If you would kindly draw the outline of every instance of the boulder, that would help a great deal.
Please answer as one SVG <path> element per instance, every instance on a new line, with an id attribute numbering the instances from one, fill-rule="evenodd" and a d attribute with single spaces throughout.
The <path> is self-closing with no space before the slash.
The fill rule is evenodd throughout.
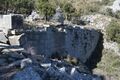
<path id="1" fill-rule="evenodd" d="M 93 29 L 83 29 L 79 26 L 74 26 L 76 27 L 70 26 L 63 26 L 67 28 L 59 27 L 61 28 L 51 27 L 47 27 L 45 31 L 41 31 L 43 30 L 41 29 L 37 31 L 26 32 L 21 38 L 20 41 L 21 46 L 24 47 L 27 52 L 33 55 L 37 54 L 39 55 L 43 55 L 49 57 L 53 55 L 51 54 L 56 54 L 62 56 L 63 54 L 63 56 L 68 54 L 79 59 L 84 63 L 85 63 L 87 59 L 91 56 L 92 53 L 95 49 L 97 45 L 99 38 L 99 34 L 100 36 L 99 32 Z"/>
<path id="2" fill-rule="evenodd" d="M 37 12 L 36 11 L 32 11 L 30 15 L 27 17 L 26 17 L 25 21 L 30 22 L 37 20 L 39 20 L 41 18 Z"/>
<path id="3" fill-rule="evenodd" d="M 56 14 L 53 16 L 52 20 L 56 22 L 60 22 L 58 23 L 62 24 L 64 23 L 64 17 L 62 11 L 60 7 L 59 6 L 56 10 Z"/>

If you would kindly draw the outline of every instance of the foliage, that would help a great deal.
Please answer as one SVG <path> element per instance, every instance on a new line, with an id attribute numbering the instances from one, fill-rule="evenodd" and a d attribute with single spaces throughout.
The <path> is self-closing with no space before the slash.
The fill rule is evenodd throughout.
<path id="1" fill-rule="evenodd" d="M 114 12 L 113 12 L 111 8 L 107 8 L 103 13 L 103 14 L 113 17 L 117 19 L 120 19 L 120 11 Z"/>
<path id="2" fill-rule="evenodd" d="M 111 21 L 111 22 L 108 27 L 107 26 L 106 32 L 108 39 L 109 40 L 114 41 L 118 43 L 120 43 L 120 26 L 119 22 L 115 21 Z"/>
<path id="3" fill-rule="evenodd" d="M 118 11 L 115 13 L 115 17 L 118 19 L 120 19 L 120 11 Z"/>
<path id="4" fill-rule="evenodd" d="M 18 13 L 22 13 L 25 14 L 23 13 L 29 14 L 34 8 L 34 0 L 18 0 L 19 1 L 15 3 L 16 8 L 16 12 Z M 17 0 L 16 0 L 16 1 L 17 1 Z"/>
<path id="5" fill-rule="evenodd" d="M 68 20 L 70 20 L 72 15 L 75 11 L 75 9 L 72 5 L 71 3 L 66 3 L 63 8 L 63 9 L 66 14 Z"/>
<path id="6" fill-rule="evenodd" d="M 1 0 L 0 3 L 1 3 L 0 7 L 0 11 L 2 11 L 2 13 L 6 13 L 6 14 L 10 12 L 15 13 L 28 14 L 34 9 L 34 1 L 32 0 Z"/>
<path id="7" fill-rule="evenodd" d="M 102 0 L 102 4 L 107 5 L 110 1 L 111 0 Z"/>
<path id="8" fill-rule="evenodd" d="M 115 0 L 102 0 L 101 3 L 101 4 L 107 6 L 105 5 L 111 6 Z"/>
<path id="9" fill-rule="evenodd" d="M 82 2 L 78 3 L 81 5 L 79 5 L 77 13 L 80 15 L 78 16 L 86 15 L 94 13 L 99 12 L 100 6 L 101 5 L 97 2 L 92 2 L 88 3 L 86 0 L 86 2 Z"/>
<path id="10" fill-rule="evenodd" d="M 36 0 L 36 5 L 35 5 L 37 10 L 42 14 L 45 15 L 45 19 L 48 20 L 48 17 L 52 16 L 55 12 L 55 7 L 54 9 L 53 4 L 52 6 L 49 2 L 49 0 L 38 0 L 37 2 Z"/>

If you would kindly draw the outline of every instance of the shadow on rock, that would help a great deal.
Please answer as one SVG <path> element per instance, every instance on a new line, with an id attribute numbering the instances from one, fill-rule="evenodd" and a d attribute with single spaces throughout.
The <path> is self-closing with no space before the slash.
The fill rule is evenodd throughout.
<path id="1" fill-rule="evenodd" d="M 85 65 L 86 63 L 86 65 L 90 70 L 91 71 L 95 68 L 97 67 L 97 63 L 101 61 L 102 56 L 103 44 L 103 34 L 101 32 L 100 35 L 99 40 L 96 47 L 91 56 L 86 62 Z"/>

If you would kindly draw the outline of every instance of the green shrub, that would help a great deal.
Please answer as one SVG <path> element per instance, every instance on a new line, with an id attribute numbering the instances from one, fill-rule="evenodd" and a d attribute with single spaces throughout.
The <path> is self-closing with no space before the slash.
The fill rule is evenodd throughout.
<path id="1" fill-rule="evenodd" d="M 115 13 L 115 17 L 118 19 L 120 19 L 120 11 L 118 11 Z"/>
<path id="2" fill-rule="evenodd" d="M 106 30 L 107 38 L 109 40 L 114 41 L 118 43 L 120 43 L 120 24 L 116 21 L 112 21 L 109 25 Z"/>
<path id="3" fill-rule="evenodd" d="M 111 0 L 102 0 L 102 4 L 107 5 L 110 1 Z"/>
<path id="4" fill-rule="evenodd" d="M 66 3 L 63 7 L 63 9 L 66 14 L 66 16 L 67 20 L 71 20 L 71 18 L 75 11 L 75 9 L 71 3 Z"/>
<path id="5" fill-rule="evenodd" d="M 110 16 L 114 17 L 114 12 L 113 14 L 112 9 L 108 8 L 107 8 L 105 12 L 105 14 Z"/>

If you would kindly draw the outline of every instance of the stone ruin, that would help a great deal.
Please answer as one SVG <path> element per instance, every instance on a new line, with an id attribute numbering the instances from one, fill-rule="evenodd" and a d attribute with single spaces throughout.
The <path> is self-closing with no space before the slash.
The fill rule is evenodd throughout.
<path id="1" fill-rule="evenodd" d="M 19 14 L 10 14 L 8 15 L 0 15 L 0 23 L 1 21 L 0 26 L 0 30 L 7 34 L 8 30 L 13 29 L 19 29 L 23 27 L 23 16 Z"/>
<path id="2" fill-rule="evenodd" d="M 52 21 L 59 22 L 57 23 L 64 24 L 64 19 L 65 19 L 62 12 L 61 8 L 58 6 L 58 8 L 56 10 L 56 14 L 53 16 Z"/>
<path id="3" fill-rule="evenodd" d="M 0 80 L 82 80 L 80 79 L 87 80 L 101 80 L 100 76 L 94 75 L 92 74 L 84 63 L 85 63 L 95 49 L 97 45 L 99 38 L 99 32 L 96 31 L 92 29 L 84 29 L 79 26 L 75 26 L 63 25 L 65 26 L 60 26 L 52 27 L 54 26 L 46 27 L 42 26 L 33 30 L 31 29 L 22 30 L 22 31 L 18 29 L 11 31 L 12 36 L 8 34 L 8 35 L 1 33 L 0 36 Z M 13 28 L 15 27 L 11 28 L 9 25 L 9 29 L 15 29 Z"/>
<path id="4" fill-rule="evenodd" d="M 40 17 L 40 16 L 36 11 L 32 11 L 30 15 L 27 17 L 26 17 L 25 21 L 29 22 L 33 22 L 33 21 L 42 19 L 42 17 Z"/>

